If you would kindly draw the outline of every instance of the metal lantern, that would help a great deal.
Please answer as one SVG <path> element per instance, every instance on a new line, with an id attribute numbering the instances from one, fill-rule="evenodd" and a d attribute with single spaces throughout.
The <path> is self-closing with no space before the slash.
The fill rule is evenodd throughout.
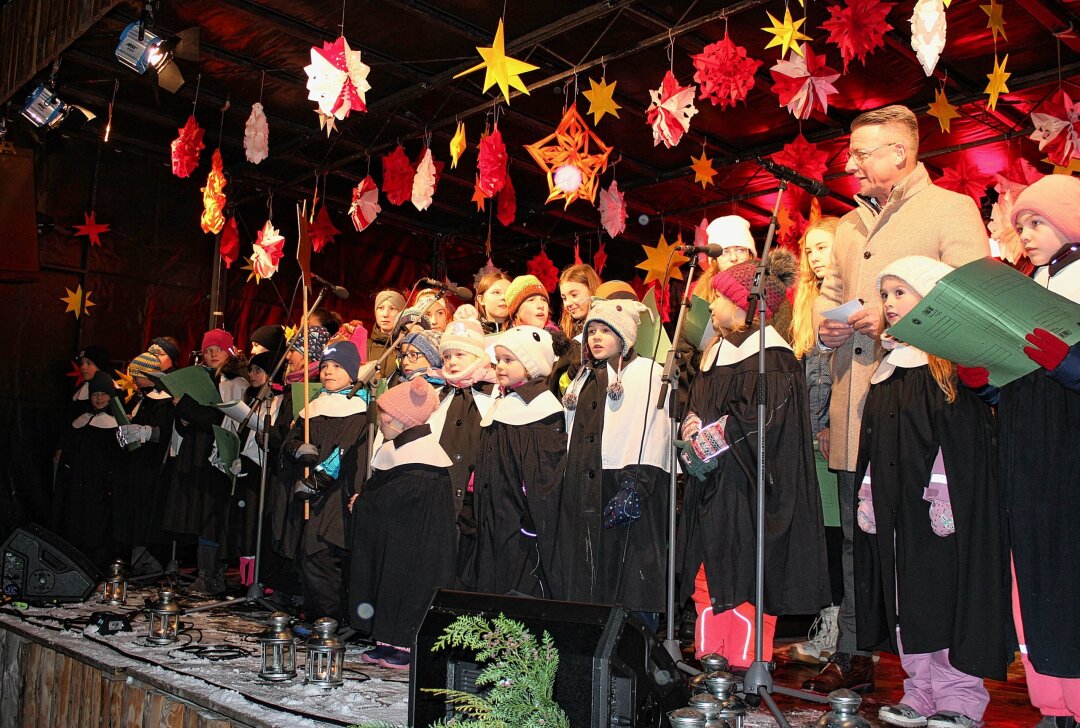
<path id="1" fill-rule="evenodd" d="M 173 601 L 174 593 L 168 588 L 159 590 L 157 603 L 150 610 L 149 634 L 147 638 L 148 643 L 158 645 L 167 645 L 177 641 L 178 637 L 180 616 L 182 610 L 179 604 Z"/>
<path id="2" fill-rule="evenodd" d="M 700 660 L 703 670 L 689 679 L 689 684 L 692 694 L 707 693 L 708 689 L 705 682 L 708 675 L 714 672 L 725 671 L 728 669 L 729 663 L 726 657 L 717 653 L 709 653 L 702 656 Z"/>
<path id="3" fill-rule="evenodd" d="M 308 653 L 305 682 L 327 688 L 334 688 L 343 685 L 343 664 L 345 645 L 335 634 L 338 626 L 337 621 L 323 616 L 314 623 L 314 634 L 307 642 Z"/>
<path id="4" fill-rule="evenodd" d="M 125 570 L 125 565 L 123 561 L 118 560 L 109 565 L 109 574 L 103 585 L 101 601 L 102 603 L 114 606 L 123 605 L 126 600 L 126 596 L 127 584 Z"/>
<path id="5" fill-rule="evenodd" d="M 746 703 L 734 693 L 737 683 L 736 679 L 730 672 L 718 671 L 706 675 L 706 683 L 711 693 L 718 699 L 720 706 L 717 718 L 726 722 L 732 728 L 743 728 L 747 709 Z"/>
<path id="6" fill-rule="evenodd" d="M 846 689 L 840 689 L 829 693 L 828 698 L 833 710 L 820 718 L 816 724 L 816 728 L 870 728 L 870 723 L 857 712 L 862 700 L 854 691 Z"/>
<path id="7" fill-rule="evenodd" d="M 720 714 L 723 706 L 719 699 L 709 693 L 701 693 L 692 696 L 689 701 L 689 707 L 704 715 L 706 719 L 705 728 L 730 728 L 728 723 L 720 718 Z"/>
<path id="8" fill-rule="evenodd" d="M 668 713 L 669 720 L 673 728 L 705 728 L 706 724 L 706 719 L 703 714 L 691 708 L 681 708 Z"/>
<path id="9" fill-rule="evenodd" d="M 268 630 L 260 636 L 261 669 L 258 674 L 260 678 L 270 681 L 282 681 L 296 677 L 296 652 L 293 631 L 288 627 L 290 616 L 283 612 L 275 612 L 270 615 Z"/>

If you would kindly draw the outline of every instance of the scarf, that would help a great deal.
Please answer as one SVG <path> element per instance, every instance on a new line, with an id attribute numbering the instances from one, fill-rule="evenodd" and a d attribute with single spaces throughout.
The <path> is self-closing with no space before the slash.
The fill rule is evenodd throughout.
<path id="1" fill-rule="evenodd" d="M 307 365 L 309 381 L 314 382 L 319 382 L 319 361 L 312 361 Z M 290 384 L 302 382 L 304 378 L 304 373 L 302 369 L 298 371 L 285 373 L 284 382 Z"/>
<path id="2" fill-rule="evenodd" d="M 494 369 L 487 358 L 479 358 L 459 374 L 451 374 L 443 369 L 443 377 L 446 383 L 453 387 L 460 389 L 465 389 L 481 382 L 496 383 L 496 377 Z"/>

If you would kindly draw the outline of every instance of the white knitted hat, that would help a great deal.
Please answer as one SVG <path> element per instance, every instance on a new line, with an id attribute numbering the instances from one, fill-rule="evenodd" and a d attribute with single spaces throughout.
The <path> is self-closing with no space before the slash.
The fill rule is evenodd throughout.
<path id="1" fill-rule="evenodd" d="M 511 328 L 497 337 L 492 347 L 501 346 L 509 350 L 523 364 L 529 377 L 534 378 L 551 374 L 556 358 L 551 334 L 544 329 L 533 326 L 523 325 Z"/>
<path id="2" fill-rule="evenodd" d="M 756 246 L 750 231 L 750 222 L 738 215 L 728 215 L 711 220 L 706 229 L 709 244 L 717 244 L 726 248 L 731 247 L 737 247 L 748 248 L 752 253 L 756 252 Z"/>
<path id="3" fill-rule="evenodd" d="M 484 335 L 481 323 L 478 318 L 478 310 L 470 304 L 466 304 L 459 307 L 455 312 L 453 321 L 448 324 L 441 337 L 439 349 L 441 354 L 445 355 L 447 351 L 457 350 L 472 354 L 480 358 L 485 357 L 484 346 Z"/>
<path id="4" fill-rule="evenodd" d="M 924 256 L 907 256 L 891 263 L 882 270 L 877 279 L 877 286 L 880 291 L 882 279 L 887 276 L 895 277 L 905 282 L 922 297 L 926 296 L 943 277 L 955 269 L 951 266 L 938 260 Z"/>

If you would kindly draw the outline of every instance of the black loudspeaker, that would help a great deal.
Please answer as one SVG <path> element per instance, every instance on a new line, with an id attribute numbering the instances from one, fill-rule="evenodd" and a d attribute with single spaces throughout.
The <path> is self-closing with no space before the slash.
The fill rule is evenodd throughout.
<path id="1" fill-rule="evenodd" d="M 69 543 L 53 533 L 35 524 L 31 524 L 25 528 L 18 528 L 3 545 L 0 566 L 0 590 L 6 596 L 34 603 L 83 602 L 93 593 L 100 578 L 100 573 L 90 560 Z"/>
<path id="2" fill-rule="evenodd" d="M 553 696 L 575 728 L 641 727 L 670 726 L 666 712 L 686 705 L 689 694 L 671 657 L 638 619 L 620 607 L 442 590 L 436 591 L 413 645 L 413 663 L 410 675 L 409 726 L 424 727 L 454 714 L 444 698 L 423 690 L 446 688 L 476 693 L 475 679 L 480 670 L 467 650 L 445 649 L 432 653 L 433 643 L 459 615 L 474 614 L 490 618 L 500 614 L 525 624 L 539 640 L 544 630 L 550 633 L 560 654 Z"/>

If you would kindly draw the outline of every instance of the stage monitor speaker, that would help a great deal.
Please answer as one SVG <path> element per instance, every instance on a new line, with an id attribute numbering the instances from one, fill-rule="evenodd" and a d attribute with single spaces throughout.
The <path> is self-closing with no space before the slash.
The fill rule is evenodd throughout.
<path id="1" fill-rule="evenodd" d="M 101 575 L 90 560 L 65 540 L 40 526 L 31 524 L 25 528 L 18 528 L 3 545 L 0 566 L 0 587 L 4 595 L 32 603 L 82 602 L 87 600 L 94 591 Z"/>
<path id="2" fill-rule="evenodd" d="M 480 669 L 469 651 L 451 648 L 432 652 L 432 646 L 448 625 L 461 615 L 480 615 L 489 619 L 500 614 L 524 624 L 539 639 L 544 631 L 549 632 L 559 653 L 559 665 L 554 684 L 554 699 L 567 714 L 570 726 L 596 728 L 615 726 L 670 726 L 666 712 L 684 706 L 689 696 L 672 659 L 638 619 L 620 607 L 442 590 L 436 591 L 415 640 L 410 681 L 409 726 L 424 727 L 453 715 L 453 708 L 443 698 L 424 689 L 452 689 L 478 693 L 475 681 Z"/>

